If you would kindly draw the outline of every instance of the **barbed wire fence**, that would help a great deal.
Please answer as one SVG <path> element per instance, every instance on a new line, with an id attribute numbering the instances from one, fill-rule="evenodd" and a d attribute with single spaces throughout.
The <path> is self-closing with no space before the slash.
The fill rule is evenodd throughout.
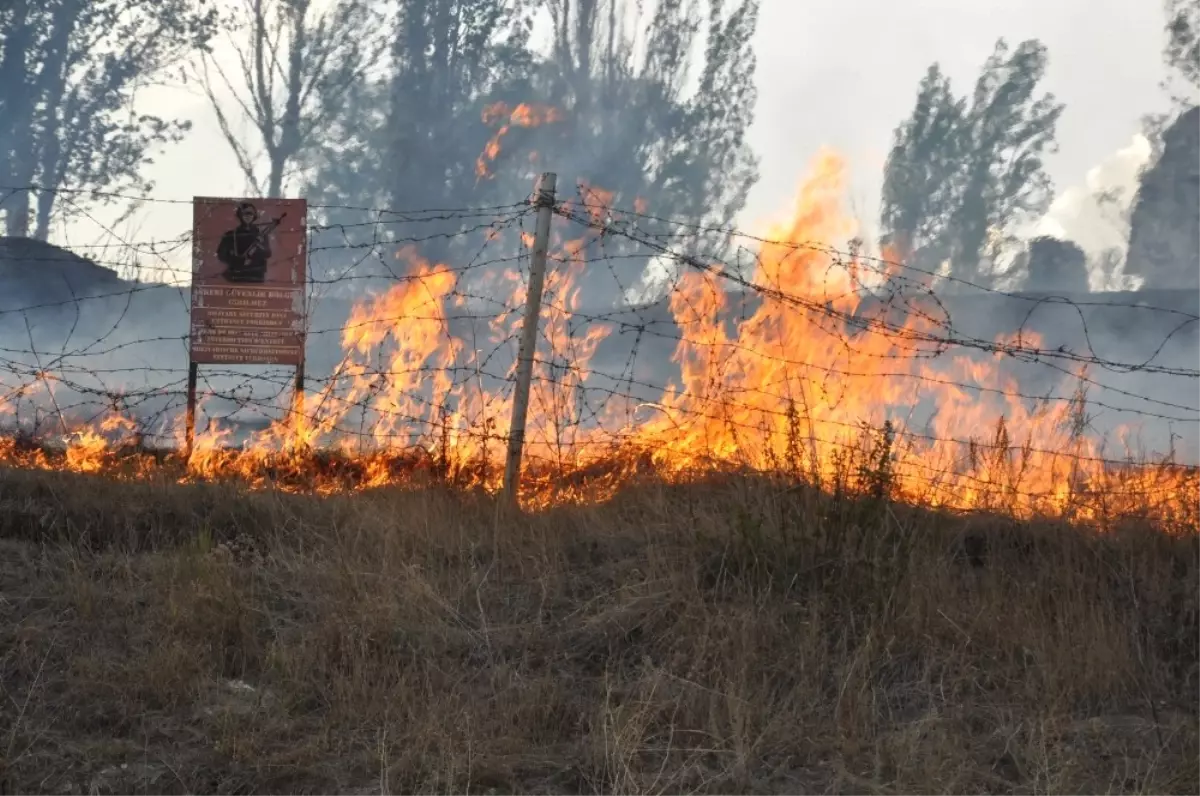
<path id="1" fill-rule="evenodd" d="M 1200 429 L 1197 296 L 1150 306 L 1144 296 L 1036 296 L 998 291 L 823 241 L 762 239 L 737 230 L 708 228 L 620 208 L 583 186 L 565 199 L 543 193 L 503 207 L 408 210 L 310 205 L 306 393 L 293 403 L 291 369 L 253 366 L 203 368 L 198 451 L 212 473 L 249 445 L 263 451 L 290 445 L 338 453 L 359 478 L 385 482 L 416 462 L 434 462 L 468 480 L 497 485 L 505 462 L 526 460 L 522 488 L 579 495 L 648 472 L 679 476 L 730 467 L 793 475 L 826 488 L 892 491 L 948 507 L 1096 512 L 1133 504 L 1195 520 Z M 187 375 L 191 232 L 160 241 L 130 240 L 107 228 L 102 242 L 60 248 L 0 243 L 0 421 L 10 449 L 60 445 L 171 450 L 178 443 Z M 520 351 L 521 324 L 537 281 L 536 218 L 550 215 L 542 290 L 530 329 L 537 346 Z M 82 208 L 84 193 L 62 190 L 59 198 Z M 136 199 L 190 205 L 191 200 Z"/>

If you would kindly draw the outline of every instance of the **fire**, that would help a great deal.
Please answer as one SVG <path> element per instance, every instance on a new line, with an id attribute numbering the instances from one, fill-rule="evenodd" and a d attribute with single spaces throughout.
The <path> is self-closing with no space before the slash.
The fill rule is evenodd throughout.
<path id="1" fill-rule="evenodd" d="M 722 467 L 781 473 L 828 490 L 855 490 L 947 509 L 982 509 L 1024 516 L 1048 514 L 1097 523 L 1137 511 L 1194 528 L 1200 480 L 1194 467 L 1115 467 L 1105 461 L 1103 442 L 1083 432 L 1086 394 L 1070 402 L 1028 404 L 996 355 L 956 353 L 925 358 L 939 331 L 937 316 L 922 304 L 921 283 L 902 318 L 881 314 L 862 298 L 895 283 L 899 275 L 825 248 L 856 233 L 841 209 L 846 174 L 840 158 L 828 152 L 819 157 L 788 218 L 768 225 L 753 273 L 739 276 L 768 293 L 747 318 L 730 322 L 731 281 L 700 269 L 684 273 L 668 300 L 681 335 L 673 356 L 681 377 L 650 402 L 613 396 L 599 410 L 587 403 L 592 357 L 612 328 L 572 322 L 580 301 L 578 279 L 584 269 L 604 266 L 587 260 L 592 233 L 552 240 L 526 433 L 523 499 L 529 506 L 601 498 L 647 469 L 662 479 L 686 479 Z M 289 402 L 284 418 L 236 449 L 229 428 L 204 428 L 178 478 L 185 481 L 233 478 L 252 486 L 326 492 L 438 480 L 493 489 L 499 486 L 512 398 L 511 382 L 527 284 L 516 271 L 499 275 L 493 291 L 505 308 L 492 319 L 486 342 L 456 336 L 452 312 L 468 303 L 452 266 L 427 261 L 411 246 L 398 254 L 410 266 L 405 280 L 357 303 L 341 335 L 344 357 L 321 387 Z M 135 447 L 136 424 L 116 412 L 73 431 L 62 459 L 0 439 L 0 460 L 27 467 L 60 467 L 90 473 L 114 471 L 123 451 Z M 581 185 L 585 215 L 599 228 L 611 218 L 613 193 Z M 544 109 L 496 106 L 485 112 L 485 120 L 507 120 L 496 141 L 509 125 L 557 118 Z M 935 407 L 923 427 L 909 420 L 918 404 Z M 532 236 L 513 232 L 510 244 L 532 248 Z M 134 469 L 143 475 L 154 465 L 144 458 Z M 37 384 L 51 397 L 50 376 Z"/>
<path id="2" fill-rule="evenodd" d="M 1081 489 L 1128 492 L 1130 480 L 1140 481 L 1185 515 L 1196 496 L 1196 473 L 1160 472 L 1159 484 L 1147 471 L 1134 475 L 1106 472 L 1099 441 L 1079 435 L 1074 423 L 1079 406 L 1063 403 L 1031 410 L 1018 398 L 1019 386 L 992 362 L 965 355 L 954 356 L 948 368 L 912 355 L 913 343 L 939 332 L 931 316 L 912 312 L 902 329 L 883 331 L 877 326 L 849 339 L 838 321 L 860 310 L 860 271 L 857 262 L 837 263 L 814 242 L 843 239 L 853 232 L 839 210 L 844 178 L 841 160 L 828 153 L 817 160 L 814 176 L 801 189 L 793 217 L 769 230 L 762 248 L 752 283 L 785 292 L 800 302 L 766 301 L 730 335 L 719 317 L 729 297 L 713 275 L 690 272 L 670 300 L 676 321 L 690 332 L 675 353 L 683 373 L 681 385 L 664 393 L 660 415 L 632 430 L 661 467 L 685 472 L 702 468 L 711 457 L 760 469 L 776 469 L 785 460 L 814 482 L 832 488 L 845 474 L 841 461 L 855 453 L 885 481 L 891 495 L 935 506 L 1005 510 L 1018 514 L 1067 511 L 1091 517 L 1096 511 L 1080 494 Z M 937 405 L 930 434 L 906 430 L 903 413 L 923 399 Z M 994 389 L 997 401 L 958 384 Z M 889 436 L 862 430 L 889 428 Z M 1026 334 L 1025 345 L 1038 345 Z"/>
<path id="3" fill-rule="evenodd" d="M 522 103 L 511 109 L 506 103 L 496 102 L 484 108 L 481 120 L 488 125 L 501 124 L 486 144 L 476 163 L 476 179 L 484 179 L 491 176 L 490 166 L 497 158 L 501 150 L 501 141 L 513 127 L 530 128 L 563 121 L 563 114 L 559 109 L 553 106 Z M 531 153 L 530 162 L 536 160 L 535 153 Z"/>

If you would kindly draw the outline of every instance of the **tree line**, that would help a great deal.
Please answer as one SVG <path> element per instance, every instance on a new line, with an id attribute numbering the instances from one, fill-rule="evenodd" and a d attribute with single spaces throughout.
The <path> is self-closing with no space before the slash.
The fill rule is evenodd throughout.
<path id="1" fill-rule="evenodd" d="M 606 191 L 623 207 L 643 203 L 659 215 L 708 229 L 730 226 L 758 177 L 758 161 L 745 140 L 756 101 L 753 40 L 760 0 L 226 0 L 10 0 L 0 7 L 0 186 L 42 186 L 51 190 L 13 192 L 0 206 L 8 236 L 47 238 L 52 222 L 82 212 L 97 192 L 146 194 L 153 188 L 143 175 L 156 154 L 188 133 L 190 122 L 133 112 L 139 90 L 166 85 L 198 92 L 214 115 L 251 193 L 307 196 L 316 204 L 408 209 L 503 204 L 545 164 Z M 935 62 L 921 81 L 912 114 L 898 125 L 884 177 L 879 241 L 888 251 L 970 282 L 993 282 L 1002 277 L 997 263 L 1018 222 L 1044 213 L 1054 193 L 1043 160 L 1053 149 L 1062 103 L 1038 89 L 1049 55 L 1037 40 L 1011 46 L 1000 40 L 969 94 L 959 95 Z M 1199 13 L 1195 0 L 1166 0 L 1166 62 L 1187 84 L 1200 86 Z M 1080 267 L 1073 251 L 1041 242 L 1054 280 Z M 534 42 L 538 14 L 545 22 L 545 41 Z M 502 134 L 495 157 L 479 155 Z M 80 199 L 53 189 L 79 189 Z"/>

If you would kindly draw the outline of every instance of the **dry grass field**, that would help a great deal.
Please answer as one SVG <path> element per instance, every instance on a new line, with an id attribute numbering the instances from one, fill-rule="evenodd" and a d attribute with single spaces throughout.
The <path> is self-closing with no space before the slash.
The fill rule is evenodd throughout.
<path id="1" fill-rule="evenodd" d="M 1134 523 L 1100 534 L 1055 523 L 940 514 L 877 500 L 838 498 L 750 477 L 725 477 L 689 486 L 631 485 L 606 503 L 517 515 L 482 495 L 431 488 L 318 497 L 161 481 L 124 482 L 73 473 L 0 469 L 0 775 L 6 792 L 119 793 L 386 792 L 1200 793 L 1200 544 L 1196 535 L 1170 535 Z"/>

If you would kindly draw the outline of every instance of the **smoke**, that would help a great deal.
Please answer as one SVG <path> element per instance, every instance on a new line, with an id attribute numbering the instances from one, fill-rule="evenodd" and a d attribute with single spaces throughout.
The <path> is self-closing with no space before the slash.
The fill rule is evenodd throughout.
<path id="1" fill-rule="evenodd" d="M 352 116 L 359 126 L 331 156 L 342 169 L 327 169 L 324 202 L 372 208 L 466 207 L 515 203 L 528 196 L 541 165 L 559 174 L 558 196 L 630 207 L 669 180 L 684 187 L 654 193 L 647 213 L 698 222 L 709 213 L 693 204 L 693 188 L 708 184 L 690 171 L 714 171 L 707 162 L 688 163 L 686 174 L 667 172 L 655 147 L 664 144 L 644 131 L 653 85 L 634 80 L 592 98 L 585 120 L 512 131 L 503 141 L 497 179 L 476 184 L 472 167 L 493 131 L 454 117 L 415 130 L 459 157 L 439 158 L 434 150 L 419 150 L 409 178 L 379 185 L 388 120 L 371 102 L 361 106 L 381 117 Z M 115 393 L 137 398 L 126 410 L 167 430 L 181 413 L 187 369 L 188 296 L 186 287 L 136 285 L 126 280 L 106 297 L 74 302 L 64 293 L 60 309 L 0 315 L 4 348 L 27 382 L 35 371 L 59 369 L 55 400 L 96 414 Z M 419 254 L 462 271 L 463 306 L 451 312 L 451 334 L 468 345 L 494 346 L 487 322 L 456 315 L 499 313 L 502 296 L 492 278 L 503 271 L 528 269 L 515 247 L 472 229 L 489 218 L 389 213 L 344 208 L 323 218 L 310 269 L 321 297 L 312 306 L 306 359 L 310 384 L 316 386 L 333 374 L 343 358 L 342 332 L 355 301 L 395 286 L 411 264 L 396 255 L 406 240 L 415 240 Z M 1085 359 L 1173 368 L 1195 368 L 1200 344 L 1186 314 L 1200 314 L 1196 296 L 1124 295 L 1097 298 L 1117 305 L 1144 302 L 1170 312 L 1115 306 L 1083 308 L 1061 302 L 1038 305 L 993 294 L 969 296 L 949 306 L 955 335 L 987 341 L 1022 330 L 1041 334 L 1043 349 L 1077 353 Z M 618 235 L 595 237 L 584 252 L 587 263 L 578 282 L 582 325 L 588 313 L 609 319 L 611 331 L 591 362 L 602 387 L 633 392 L 637 382 L 667 385 L 677 381 L 680 369 L 672 361 L 675 340 L 688 334 L 661 304 L 637 310 L 629 306 L 658 299 L 684 268 L 677 257 L 640 249 Z M 1034 233 L 1075 241 L 1088 255 L 1091 290 L 1122 290 L 1137 286 L 1119 272 L 1128 236 L 1128 210 L 1136 192 L 1138 175 L 1151 156 L 1150 142 L 1138 134 L 1056 198 Z M 1085 385 L 1095 406 L 1089 420 L 1092 432 L 1113 436 L 1134 425 L 1132 445 L 1157 454 L 1175 447 L 1185 460 L 1200 460 L 1193 383 L 1186 378 L 1117 366 L 1091 368 Z M 201 368 L 201 393 L 216 395 L 203 403 L 199 430 L 213 417 L 259 427 L 283 416 L 292 385 L 290 368 Z M 1080 384 L 1065 361 L 1012 366 L 1021 394 L 1066 398 Z M 681 226 L 639 219 L 643 235 L 661 241 L 673 253 L 729 264 L 736 253 L 721 250 L 721 240 L 681 234 Z M 30 288 L 8 294 L 12 307 L 47 304 L 45 296 Z M 489 369 L 504 374 L 516 346 L 500 344 L 506 351 Z M 563 240 L 583 234 L 557 220 Z M 457 161 L 458 176 L 448 179 L 446 161 Z M 532 216 L 510 233 L 532 231 Z M 533 150 L 544 160 L 526 163 Z M 533 100 L 528 91 L 512 99 Z M 550 268 L 565 268 L 561 256 Z M 405 333 L 398 318 L 395 335 Z"/>
<path id="2" fill-rule="evenodd" d="M 1087 257 L 1089 295 L 1035 299 L 982 293 L 946 299 L 955 333 L 982 340 L 1019 334 L 1061 358 L 1002 366 L 1016 380 L 1020 394 L 1064 399 L 1080 388 L 1088 400 L 1087 431 L 1107 441 L 1110 457 L 1174 454 L 1177 461 L 1200 462 L 1200 410 L 1197 405 L 1193 374 L 1200 357 L 1200 295 L 1192 291 L 1144 290 L 1141 278 L 1123 273 L 1130 235 L 1130 219 L 1143 173 L 1155 155 L 1152 142 L 1144 135 L 1138 134 L 1087 171 L 1083 180 L 1060 191 L 1043 217 L 1020 233 L 1026 241 L 1044 235 L 1078 245 Z M 1070 357 L 1092 361 L 1082 380 Z"/>
<path id="3" fill-rule="evenodd" d="M 1141 133 L 1134 135 L 1128 144 L 1114 152 L 1088 171 L 1082 184 L 1069 186 L 1060 192 L 1036 227 L 1034 235 L 1046 235 L 1075 242 L 1089 257 L 1089 283 L 1092 291 L 1108 291 L 1138 289 L 1141 280 L 1120 273 L 1129 239 L 1129 212 L 1137 193 L 1139 176 L 1152 157 L 1152 143 Z"/>

